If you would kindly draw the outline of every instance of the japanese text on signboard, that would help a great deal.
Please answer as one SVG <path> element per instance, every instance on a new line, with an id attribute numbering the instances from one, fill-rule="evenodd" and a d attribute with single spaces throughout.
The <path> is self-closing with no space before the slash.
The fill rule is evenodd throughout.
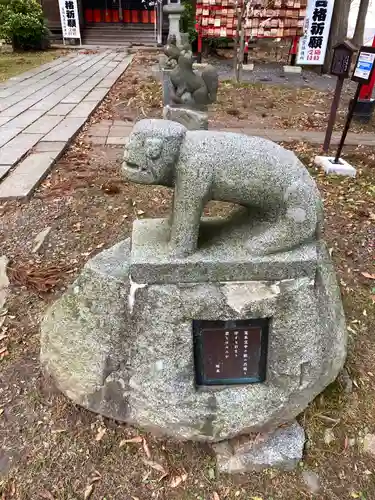
<path id="1" fill-rule="evenodd" d="M 59 4 L 63 38 L 80 38 L 80 33 L 78 12 L 76 0 L 59 0 Z"/>
<path id="2" fill-rule="evenodd" d="M 333 10 L 334 0 L 309 0 L 304 28 L 304 35 L 300 39 L 297 63 L 301 64 L 322 65 L 324 62 Z"/>

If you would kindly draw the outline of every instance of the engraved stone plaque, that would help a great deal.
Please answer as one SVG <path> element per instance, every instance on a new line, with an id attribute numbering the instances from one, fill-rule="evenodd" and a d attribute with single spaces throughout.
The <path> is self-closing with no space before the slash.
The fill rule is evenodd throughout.
<path id="1" fill-rule="evenodd" d="M 264 381 L 266 377 L 266 367 L 269 319 L 258 319 L 231 321 L 203 321 L 199 320 L 193 321 L 194 353 L 196 381 L 196 385 L 218 385 L 241 384 L 259 383 Z"/>

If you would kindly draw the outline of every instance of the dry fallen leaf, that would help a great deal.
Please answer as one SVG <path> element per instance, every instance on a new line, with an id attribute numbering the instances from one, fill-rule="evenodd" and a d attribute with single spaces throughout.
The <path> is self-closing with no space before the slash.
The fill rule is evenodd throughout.
<path id="1" fill-rule="evenodd" d="M 121 447 L 128 443 L 141 443 L 143 442 L 143 438 L 141 436 L 138 436 L 128 439 L 121 440 L 119 444 L 119 447 Z"/>
<path id="2" fill-rule="evenodd" d="M 84 500 L 90 499 L 89 498 L 93 492 L 94 486 L 95 485 L 91 484 L 87 486 L 84 493 Z"/>
<path id="3" fill-rule="evenodd" d="M 106 428 L 102 428 L 100 427 L 97 434 L 95 438 L 96 441 L 100 441 L 103 437 L 106 432 Z"/>
<path id="4" fill-rule="evenodd" d="M 167 473 L 163 466 L 160 464 L 156 462 L 148 460 L 143 460 L 144 464 L 145 464 L 160 472 L 165 475 L 167 475 Z"/>
<path id="5" fill-rule="evenodd" d="M 213 495 L 213 500 L 220 500 L 220 498 L 217 492 L 214 492 Z"/>
<path id="6" fill-rule="evenodd" d="M 32 253 L 38 253 L 48 235 L 51 230 L 51 227 L 49 226 L 44 229 L 35 237 L 34 242 L 34 246 L 32 250 Z"/>
<path id="7" fill-rule="evenodd" d="M 366 272 L 361 272 L 362 276 L 366 277 L 366 278 L 375 280 L 375 274 L 371 274 Z"/>
<path id="8" fill-rule="evenodd" d="M 143 449 L 148 459 L 152 458 L 151 457 L 151 454 L 149 448 L 145 439 L 142 440 Z"/>
<path id="9" fill-rule="evenodd" d="M 187 474 L 182 474 L 184 475 L 178 476 L 173 477 L 170 483 L 170 487 L 174 488 L 178 486 L 187 479 Z"/>
<path id="10" fill-rule="evenodd" d="M 49 500 L 54 500 L 54 496 L 47 490 L 41 490 L 40 492 L 39 490 L 39 495 L 42 499 Z"/>

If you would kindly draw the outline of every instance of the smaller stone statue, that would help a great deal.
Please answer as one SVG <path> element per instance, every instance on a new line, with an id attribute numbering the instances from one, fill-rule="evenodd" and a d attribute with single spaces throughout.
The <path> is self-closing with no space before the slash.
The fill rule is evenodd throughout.
<path id="1" fill-rule="evenodd" d="M 174 105 L 181 105 L 193 108 L 204 108 L 208 105 L 216 101 L 218 85 L 218 75 L 216 69 L 212 66 L 208 66 L 203 70 L 201 76 L 193 71 L 193 59 L 187 51 L 181 51 L 177 61 L 177 66 L 170 72 L 170 80 L 172 85 L 171 100 Z M 172 55 L 172 50 L 170 47 L 169 51 Z M 177 52 L 173 51 L 173 55 Z"/>

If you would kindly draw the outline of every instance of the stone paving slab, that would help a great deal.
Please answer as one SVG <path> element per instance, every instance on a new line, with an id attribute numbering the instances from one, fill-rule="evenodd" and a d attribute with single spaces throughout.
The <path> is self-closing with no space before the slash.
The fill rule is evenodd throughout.
<path id="1" fill-rule="evenodd" d="M 109 90 L 110 89 L 101 88 L 99 89 L 95 89 L 90 92 L 87 95 L 84 99 L 84 101 L 90 101 L 88 102 L 102 100 L 108 94 Z"/>
<path id="2" fill-rule="evenodd" d="M 98 52 L 81 53 L 64 57 L 23 74 L 0 85 L 0 176 L 4 178 L 0 183 L 0 200 L 12 198 L 27 198 L 35 187 L 45 176 L 55 161 L 63 152 L 91 114 L 106 95 L 110 88 L 127 68 L 133 57 L 124 52 L 119 52 L 110 49 Z M 106 142 L 111 122 L 104 124 L 106 132 L 98 138 L 102 145 Z M 98 86 L 106 80 L 105 88 Z"/>
<path id="3" fill-rule="evenodd" d="M 14 165 L 22 158 L 27 154 L 27 152 L 44 136 L 41 134 L 31 134 L 21 133 L 9 142 L 4 146 L 0 148 L 0 165 Z"/>
<path id="4" fill-rule="evenodd" d="M 125 145 L 127 142 L 127 137 L 108 137 L 106 141 L 106 144 L 109 145 L 114 145 L 118 146 L 121 145 Z M 98 140 L 98 138 L 95 139 Z"/>
<path id="5" fill-rule="evenodd" d="M 75 135 L 79 130 L 86 120 L 86 118 L 76 118 L 67 116 L 49 133 L 43 137 L 42 142 L 49 141 L 53 142 L 60 141 L 70 141 Z"/>
<path id="6" fill-rule="evenodd" d="M 133 127 L 132 123 L 131 125 L 126 126 L 122 126 L 114 125 L 110 128 L 109 135 L 109 136 L 113 137 L 117 137 L 128 136 L 130 133 Z"/>
<path id="7" fill-rule="evenodd" d="M 58 104 L 46 113 L 47 117 L 48 115 L 55 116 L 66 116 L 76 105 L 75 103 L 71 103 L 69 104 Z"/>
<path id="8" fill-rule="evenodd" d="M 79 90 L 72 93 L 66 97 L 60 102 L 63 104 L 67 104 L 74 103 L 78 104 L 79 103 L 84 99 L 87 94 L 87 92 L 85 91 L 79 91 Z"/>
<path id="9" fill-rule="evenodd" d="M 14 171 L 10 173 L 0 185 L 0 200 L 21 199 L 28 198 L 34 189 L 46 176 L 53 165 L 57 157 L 57 154 L 53 152 L 42 152 L 38 153 L 33 153 L 20 163 Z"/>
<path id="10" fill-rule="evenodd" d="M 79 78 L 82 78 L 89 69 L 91 71 L 90 75 L 100 70 L 111 55 L 108 51 L 95 56 L 88 56 L 84 59 L 77 57 L 78 61 L 67 63 L 52 71 L 52 73 L 49 71 L 44 72 L 42 76 L 38 74 L 36 78 L 28 79 L 26 88 L 20 87 L 21 83 L 16 85 L 13 90 L 12 95 L 2 102 L 0 102 L 0 112 L 23 100 L 27 97 L 32 97 L 36 104 L 41 97 L 38 98 L 37 91 L 48 88 L 52 91 L 75 79 L 76 75 L 72 74 L 75 64 L 81 65 L 77 71 L 79 71 Z M 102 65 L 99 63 L 103 59 Z"/>
<path id="11" fill-rule="evenodd" d="M 63 120 L 63 116 L 52 116 L 44 115 L 33 123 L 33 124 L 26 128 L 25 131 L 27 133 L 33 133 L 48 134 L 51 130 L 55 128 L 57 124 Z"/>
<path id="12" fill-rule="evenodd" d="M 28 110 L 30 106 L 34 105 L 35 103 L 33 99 L 24 99 L 21 103 L 17 103 L 11 106 L 2 103 L 2 99 L 0 102 L 0 118 L 7 117 L 15 117 L 27 110 Z"/>
<path id="13" fill-rule="evenodd" d="M 112 80 L 111 78 L 107 78 L 103 80 L 97 85 L 98 89 L 102 88 L 109 89 L 111 88 L 112 84 Z"/>
<path id="14" fill-rule="evenodd" d="M 11 117 L 7 117 L 3 116 L 5 117 L 0 117 L 0 126 L 4 125 L 6 123 L 11 120 Z"/>
<path id="15" fill-rule="evenodd" d="M 85 118 L 87 119 L 95 109 L 97 106 L 98 99 L 97 101 L 87 102 L 83 101 L 79 104 L 69 113 L 68 117 L 81 118 Z"/>
<path id="16" fill-rule="evenodd" d="M 107 143 L 107 137 L 99 136 L 93 136 L 90 141 L 92 145 L 106 145 Z"/>
<path id="17" fill-rule="evenodd" d="M 0 126 L 0 147 L 7 143 L 8 142 L 20 133 L 23 130 L 20 128 L 7 128 L 2 126 L 1 128 Z"/>
<path id="18" fill-rule="evenodd" d="M 0 180 L 5 176 L 12 167 L 11 165 L 5 165 L 1 166 L 0 164 Z"/>
<path id="19" fill-rule="evenodd" d="M 30 125 L 40 118 L 43 114 L 43 111 L 39 110 L 37 110 L 29 109 L 23 113 L 18 116 L 14 118 L 5 125 L 3 126 L 6 128 L 14 127 L 15 128 L 21 128 L 21 131 L 22 130 Z"/>
<path id="20" fill-rule="evenodd" d="M 66 144 L 64 140 L 60 142 L 38 142 L 34 149 L 34 152 L 54 152 L 59 154 L 62 153 L 65 148 Z"/>

